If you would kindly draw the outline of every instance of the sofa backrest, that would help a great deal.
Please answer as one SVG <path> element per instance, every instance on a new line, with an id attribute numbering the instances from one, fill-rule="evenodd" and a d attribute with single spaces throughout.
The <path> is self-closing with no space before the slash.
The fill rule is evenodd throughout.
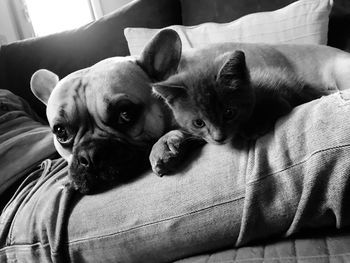
<path id="1" fill-rule="evenodd" d="M 32 94 L 29 87 L 30 79 L 33 73 L 40 68 L 48 69 L 56 73 L 61 78 L 76 70 L 90 66 L 99 61 L 105 58 L 115 56 L 125 56 L 129 54 L 127 44 L 122 30 L 126 27 L 142 27 L 159 28 L 174 24 L 181 24 L 181 9 L 179 0 L 135 0 L 127 5 L 100 19 L 78 29 L 55 34 L 48 36 L 15 42 L 8 45 L 1 46 L 0 53 L 0 88 L 10 90 L 16 94 L 21 96 L 28 101 L 36 112 L 43 117 L 45 116 L 45 107 Z"/>
<path id="2" fill-rule="evenodd" d="M 297 0 L 170 0 L 135 0 L 116 11 L 94 22 L 75 30 L 68 31 L 44 37 L 20 41 L 6 45 L 0 47 L 0 88 L 10 90 L 28 101 L 40 116 L 45 117 L 45 107 L 32 94 L 29 87 L 30 78 L 35 71 L 41 68 L 46 68 L 58 74 L 61 78 L 74 71 L 91 65 L 107 57 L 116 56 L 124 56 L 129 54 L 127 44 L 123 32 L 124 27 L 137 27 L 160 28 L 175 24 L 194 25 L 206 22 L 229 22 L 250 13 L 276 10 Z M 350 51 L 350 0 L 334 0 L 329 27 L 328 44 L 341 49 Z"/>

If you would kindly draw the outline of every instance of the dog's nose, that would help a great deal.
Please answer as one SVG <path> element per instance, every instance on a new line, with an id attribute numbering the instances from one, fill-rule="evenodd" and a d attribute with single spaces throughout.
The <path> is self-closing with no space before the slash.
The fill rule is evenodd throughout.
<path id="1" fill-rule="evenodd" d="M 78 158 L 78 162 L 80 166 L 87 168 L 91 167 L 92 163 L 91 159 L 87 151 L 80 151 L 77 160 Z"/>

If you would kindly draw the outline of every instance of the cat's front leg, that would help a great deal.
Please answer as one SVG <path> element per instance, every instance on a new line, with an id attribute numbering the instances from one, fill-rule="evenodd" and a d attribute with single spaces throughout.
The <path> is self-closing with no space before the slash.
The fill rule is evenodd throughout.
<path id="1" fill-rule="evenodd" d="M 177 166 L 180 164 L 187 151 L 186 148 L 188 140 L 186 139 L 191 138 L 189 134 L 185 133 L 181 130 L 172 130 L 161 137 L 153 146 L 149 157 L 153 172 L 159 176 L 165 175 L 175 171 Z"/>

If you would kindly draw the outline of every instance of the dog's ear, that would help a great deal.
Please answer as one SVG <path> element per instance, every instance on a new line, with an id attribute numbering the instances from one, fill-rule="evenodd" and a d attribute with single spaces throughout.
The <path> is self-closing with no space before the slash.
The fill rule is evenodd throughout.
<path id="1" fill-rule="evenodd" d="M 228 59 L 219 71 L 218 75 L 217 80 L 221 86 L 236 88 L 241 86 L 239 85 L 235 85 L 237 84 L 248 81 L 249 80 L 249 76 L 248 69 L 246 64 L 245 55 L 243 51 L 237 50 L 230 55 Z"/>
<path id="2" fill-rule="evenodd" d="M 175 73 L 178 67 L 180 60 L 181 56 L 182 46 L 181 40 L 177 32 L 171 29 L 164 29 L 154 36 L 147 45 L 146 45 L 137 61 L 137 62 L 146 72 L 152 79 L 156 81 L 160 81 L 164 80 L 171 75 Z"/>
<path id="3" fill-rule="evenodd" d="M 59 81 L 59 77 L 54 73 L 48 70 L 44 69 L 40 69 L 33 74 L 30 81 L 31 89 L 34 95 L 41 101 L 46 105 L 47 105 L 48 100 L 52 91 L 58 82 Z"/>
<path id="4" fill-rule="evenodd" d="M 153 92 L 155 94 L 161 97 L 170 105 L 172 105 L 176 99 L 180 98 L 181 97 L 183 98 L 187 96 L 187 91 L 184 87 L 180 86 L 171 85 L 164 83 L 161 82 L 159 83 L 152 84 Z"/>

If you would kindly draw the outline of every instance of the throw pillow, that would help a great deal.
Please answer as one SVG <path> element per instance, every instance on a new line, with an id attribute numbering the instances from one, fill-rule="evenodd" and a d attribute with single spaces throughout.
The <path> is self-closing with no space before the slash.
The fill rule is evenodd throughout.
<path id="1" fill-rule="evenodd" d="M 248 42 L 255 43 L 259 42 L 276 43 L 317 44 L 326 44 L 327 42 L 329 15 L 332 5 L 332 0 L 300 0 L 276 11 L 255 13 L 247 15 L 229 23 L 206 23 L 195 26 L 182 26 L 176 25 L 168 27 L 176 30 L 179 34 L 183 43 L 183 49 L 200 47 L 211 43 L 230 42 Z M 151 38 L 162 29 L 136 28 L 124 28 L 124 34 L 128 43 L 129 50 L 131 55 L 138 55 Z"/>

